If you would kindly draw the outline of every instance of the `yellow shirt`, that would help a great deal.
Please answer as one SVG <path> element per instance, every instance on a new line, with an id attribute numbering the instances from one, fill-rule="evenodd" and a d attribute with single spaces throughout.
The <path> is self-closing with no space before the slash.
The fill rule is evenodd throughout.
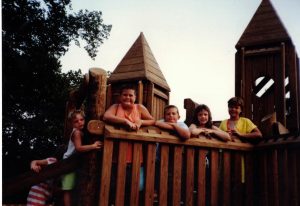
<path id="1" fill-rule="evenodd" d="M 244 134 L 251 133 L 251 131 L 257 127 L 250 119 L 244 117 L 240 117 L 235 124 L 235 129 L 240 133 Z M 228 120 L 223 120 L 220 125 L 219 128 L 224 131 L 228 131 L 229 130 L 228 125 Z"/>

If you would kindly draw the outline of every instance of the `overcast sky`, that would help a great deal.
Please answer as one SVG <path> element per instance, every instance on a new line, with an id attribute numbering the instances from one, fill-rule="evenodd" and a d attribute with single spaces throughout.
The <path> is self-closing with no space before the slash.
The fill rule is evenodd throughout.
<path id="1" fill-rule="evenodd" d="M 190 98 L 199 103 L 207 104 L 211 109 L 214 121 L 228 118 L 227 107 L 227 100 L 234 95 L 234 70 L 235 46 L 262 0 L 131 0 L 73 0 L 72 6 L 75 11 L 80 9 L 97 10 L 103 11 L 104 24 L 112 24 L 112 30 L 109 38 L 100 48 L 95 61 L 90 59 L 83 48 L 79 48 L 73 45 L 69 51 L 61 60 L 64 71 L 81 69 L 83 73 L 87 73 L 89 68 L 98 67 L 108 71 L 113 71 L 142 31 L 171 89 L 170 98 L 170 103 L 179 106 L 182 117 L 181 121 L 185 120 L 185 111 L 183 107 L 184 98 Z M 300 0 L 271 0 L 272 4 L 288 32 L 297 50 L 298 56 L 300 52 Z"/>

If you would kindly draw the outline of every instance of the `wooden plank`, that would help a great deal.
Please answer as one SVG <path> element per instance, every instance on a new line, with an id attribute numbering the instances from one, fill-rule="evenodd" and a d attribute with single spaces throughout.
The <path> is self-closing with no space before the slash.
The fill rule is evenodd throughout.
<path id="1" fill-rule="evenodd" d="M 259 195 L 260 205 L 268 205 L 268 190 L 267 183 L 268 185 L 267 179 L 268 181 L 267 166 L 267 153 L 265 152 L 261 152 L 260 155 L 260 178 L 259 176 L 260 180 L 259 185 L 260 193 Z"/>
<path id="2" fill-rule="evenodd" d="M 112 95 L 112 88 L 110 83 L 107 87 L 106 100 L 106 109 L 107 109 L 113 104 Z"/>
<path id="3" fill-rule="evenodd" d="M 204 149 L 200 149 L 198 155 L 198 176 L 197 189 L 198 187 L 197 196 L 197 205 L 200 206 L 205 206 L 206 198 L 206 162 L 206 158 L 208 151 Z"/>
<path id="4" fill-rule="evenodd" d="M 117 173 L 116 190 L 115 195 L 116 193 L 115 201 L 115 205 L 124 205 L 125 186 L 126 170 L 126 161 L 128 144 L 130 143 L 124 142 L 120 142 L 119 146 L 118 159 Z"/>
<path id="5" fill-rule="evenodd" d="M 288 165 L 288 152 L 285 148 L 282 152 L 282 156 L 283 170 L 282 177 L 283 175 L 283 198 L 282 200 L 283 204 L 290 205 L 289 202 L 290 199 L 289 196 L 290 191 L 289 186 L 289 181 L 288 181 L 290 173 L 289 174 Z"/>
<path id="6" fill-rule="evenodd" d="M 218 163 L 219 155 L 217 150 L 212 150 L 211 153 L 211 188 L 211 199 L 210 197 L 211 206 L 217 206 L 218 204 L 218 180 L 219 168 Z"/>
<path id="7" fill-rule="evenodd" d="M 279 188 L 279 183 L 278 166 L 278 158 L 277 151 L 276 149 L 271 152 L 271 161 L 270 161 L 272 168 L 272 180 L 271 180 L 273 184 L 272 183 L 273 189 L 272 194 L 270 199 L 272 199 L 272 205 L 277 206 L 279 206 L 279 195 L 280 197 Z"/>
<path id="8" fill-rule="evenodd" d="M 194 173 L 195 155 L 195 150 L 192 148 L 187 148 L 186 151 L 186 175 L 185 194 L 185 205 L 193 205 L 194 189 Z"/>
<path id="9" fill-rule="evenodd" d="M 174 149 L 174 158 L 173 163 L 174 161 L 173 170 L 173 178 L 172 183 L 173 181 L 172 195 L 173 199 L 172 200 L 172 205 L 174 206 L 178 206 L 180 205 L 181 197 L 181 182 L 182 176 L 181 178 L 182 168 L 182 157 L 183 147 L 181 146 L 175 146 Z"/>
<path id="10" fill-rule="evenodd" d="M 288 157 L 289 173 L 289 177 L 290 195 L 290 205 L 299 205 L 299 199 L 298 195 L 300 195 L 297 193 L 299 185 L 295 184 L 297 183 L 297 169 L 296 165 L 299 164 L 299 159 L 297 162 L 297 156 L 296 150 L 298 149 L 292 149 L 294 150 L 289 150 Z M 299 155 L 298 157 L 299 158 Z"/>
<path id="11" fill-rule="evenodd" d="M 276 106 L 277 117 L 277 121 L 282 123 L 285 127 L 286 125 L 286 119 L 285 115 L 286 109 L 285 111 L 286 106 L 285 99 L 285 77 L 286 63 L 285 54 L 286 56 L 285 48 L 285 44 L 283 43 L 281 43 L 281 68 L 277 71 L 278 73 L 277 79 L 275 79 L 276 84 L 275 87 L 275 93 L 277 97 Z"/>
<path id="12" fill-rule="evenodd" d="M 109 202 L 110 183 L 111 177 L 112 156 L 113 152 L 113 141 L 105 139 L 104 141 L 103 154 L 102 165 L 103 163 L 101 174 L 101 182 L 100 187 L 99 200 L 98 205 L 101 206 L 108 206 Z"/>
<path id="13" fill-rule="evenodd" d="M 160 165 L 159 190 L 159 205 L 162 206 L 167 206 L 168 198 L 168 176 L 169 156 L 169 146 L 164 144 L 164 145 L 159 146 L 161 147 Z"/>
<path id="14" fill-rule="evenodd" d="M 46 166 L 38 173 L 31 171 L 29 171 L 21 175 L 8 180 L 4 180 L 2 183 L 2 196 L 3 198 L 29 190 L 31 186 L 52 178 L 61 176 L 63 174 L 73 171 L 79 166 L 82 159 L 83 154 L 75 154 L 70 157 L 66 159 L 59 161 L 56 163 Z"/>
<path id="15" fill-rule="evenodd" d="M 142 150 L 142 144 L 140 143 L 134 143 L 133 150 L 133 156 L 131 181 L 130 200 L 130 205 L 134 206 L 135 205 L 139 205 L 139 193 L 140 175 L 141 158 Z"/>
<path id="16" fill-rule="evenodd" d="M 231 155 L 229 151 L 224 151 L 224 157 L 223 166 L 224 170 L 223 189 L 223 205 L 226 206 L 231 206 Z"/>
<path id="17" fill-rule="evenodd" d="M 169 99 L 168 95 L 159 90 L 155 88 L 154 89 L 154 94 L 158 96 L 163 99 L 168 100 L 169 100 Z"/>
<path id="18" fill-rule="evenodd" d="M 231 188 L 232 201 L 231 199 L 232 205 L 242 205 L 242 200 L 241 202 L 242 194 L 242 163 L 241 154 L 237 152 L 233 153 L 232 152 L 233 168 L 233 173 L 231 185 L 232 189 Z"/>
<path id="19" fill-rule="evenodd" d="M 143 83 L 144 82 L 140 81 L 138 83 L 138 89 L 137 94 L 138 100 L 138 104 L 143 104 L 143 86 L 144 88 Z"/>
<path id="20" fill-rule="evenodd" d="M 145 127 L 146 129 L 141 128 L 138 132 L 134 131 L 130 132 L 123 129 L 118 129 L 111 125 L 105 124 L 105 138 L 110 138 L 123 139 L 127 141 L 134 140 L 142 141 L 147 142 L 159 142 L 163 143 L 194 146 L 225 149 L 230 149 L 242 151 L 250 151 L 253 149 L 253 145 L 249 143 L 230 142 L 226 142 L 214 140 L 210 140 L 205 138 L 190 138 L 189 140 L 183 141 L 175 135 L 171 135 L 167 132 L 163 133 L 164 130 L 159 130 L 162 131 L 156 134 L 144 132 L 148 128 L 154 128 L 152 127 Z"/>
<path id="21" fill-rule="evenodd" d="M 245 199 L 244 204 L 247 206 L 254 206 L 254 169 L 254 158 L 253 153 L 249 153 L 245 154 L 245 174 L 246 180 L 245 178 L 246 189 L 245 187 L 246 192 L 244 197 Z"/>
<path id="22" fill-rule="evenodd" d="M 148 82 L 147 89 L 147 98 L 146 107 L 150 113 L 151 114 L 153 114 L 153 109 L 154 111 L 153 105 L 154 91 L 153 93 L 154 88 L 154 84 L 152 82 Z"/>
<path id="23" fill-rule="evenodd" d="M 155 166 L 156 148 L 156 144 L 148 144 L 147 149 L 146 169 L 145 190 L 145 206 L 151 206 L 153 205 L 154 197 L 154 188 L 155 170 Z"/>

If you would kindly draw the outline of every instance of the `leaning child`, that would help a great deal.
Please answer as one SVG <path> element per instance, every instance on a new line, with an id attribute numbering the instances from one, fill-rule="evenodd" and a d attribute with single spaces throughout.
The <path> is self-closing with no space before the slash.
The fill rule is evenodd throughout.
<path id="1" fill-rule="evenodd" d="M 69 157 L 73 154 L 77 152 L 87 152 L 93 150 L 99 150 L 102 146 L 102 142 L 98 141 L 96 141 L 92 144 L 88 145 L 84 145 L 82 144 L 83 136 L 83 131 L 82 131 L 85 125 L 85 116 L 82 110 L 75 110 L 70 114 L 69 119 L 71 121 L 73 129 L 70 135 L 70 139 L 69 139 L 67 151 L 66 151 L 63 156 L 63 160 Z M 64 205 L 67 206 L 71 206 L 72 204 L 72 197 L 71 193 L 75 186 L 75 182 L 76 176 L 75 172 L 70 172 L 72 173 L 65 174 L 62 178 L 62 189 L 64 192 Z"/>

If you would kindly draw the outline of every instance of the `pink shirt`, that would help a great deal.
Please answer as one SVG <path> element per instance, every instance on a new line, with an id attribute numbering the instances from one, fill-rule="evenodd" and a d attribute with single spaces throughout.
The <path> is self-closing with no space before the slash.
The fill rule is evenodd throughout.
<path id="1" fill-rule="evenodd" d="M 119 117 L 124 118 L 128 120 L 133 123 L 141 119 L 141 114 L 139 110 L 138 109 L 138 105 L 136 104 L 134 104 L 132 111 L 128 114 L 124 109 L 121 104 L 118 104 L 117 110 L 116 112 L 116 116 Z M 133 152 L 132 144 L 128 144 L 126 159 L 127 164 L 128 163 L 132 163 L 132 150 Z M 142 158 L 142 154 L 141 157 L 141 162 L 143 162 Z"/>

